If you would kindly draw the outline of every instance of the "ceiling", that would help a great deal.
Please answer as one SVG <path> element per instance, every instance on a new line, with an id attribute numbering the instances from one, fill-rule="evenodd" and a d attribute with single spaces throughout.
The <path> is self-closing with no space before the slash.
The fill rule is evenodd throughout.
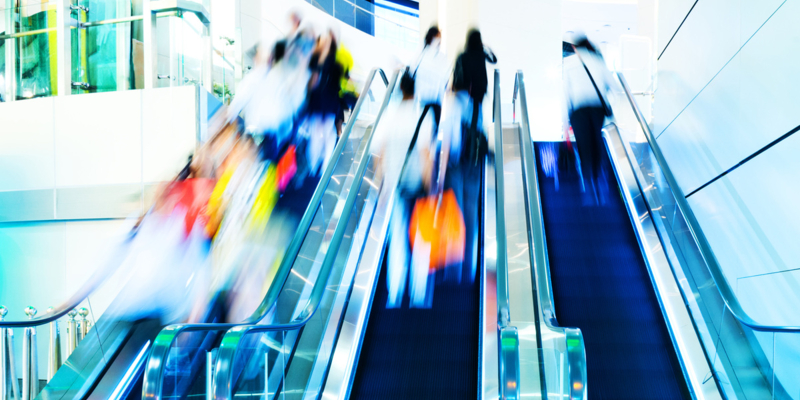
<path id="1" fill-rule="evenodd" d="M 591 41 L 601 45 L 605 43 L 614 45 L 618 43 L 620 35 L 637 35 L 637 0 L 562 0 L 562 33 L 570 32 L 583 31 Z"/>

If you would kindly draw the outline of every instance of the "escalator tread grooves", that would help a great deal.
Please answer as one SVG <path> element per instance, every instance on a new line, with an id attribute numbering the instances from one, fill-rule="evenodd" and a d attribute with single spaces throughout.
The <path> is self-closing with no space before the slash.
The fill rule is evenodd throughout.
<path id="1" fill-rule="evenodd" d="M 559 189 L 555 187 L 554 179 L 546 176 L 541 164 L 542 157 L 537 157 L 542 207 L 556 315 L 561 326 L 579 327 L 583 334 L 586 348 L 588 397 L 592 399 L 691 399 L 690 395 L 642 254 L 606 152 L 601 150 L 606 180 L 598 185 L 606 195 L 605 203 L 599 206 L 582 206 L 585 195 L 581 193 L 579 176 L 574 170 L 559 173 Z M 536 152 L 547 146 L 562 147 L 563 143 L 536 143 Z"/>

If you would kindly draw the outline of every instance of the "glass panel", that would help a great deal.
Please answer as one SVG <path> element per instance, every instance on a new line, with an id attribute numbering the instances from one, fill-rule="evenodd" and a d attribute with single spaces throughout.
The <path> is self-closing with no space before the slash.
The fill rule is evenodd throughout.
<path id="1" fill-rule="evenodd" d="M 141 15 L 141 5 L 132 3 L 128 0 L 107 1 L 103 0 L 79 0 L 78 5 L 85 8 L 73 10 L 72 17 L 82 22 L 103 23 L 72 31 L 72 46 L 73 82 L 83 84 L 83 87 L 73 84 L 73 93 L 87 93 L 123 90 L 137 87 L 135 70 L 142 68 L 143 58 L 141 46 L 141 21 L 114 22 L 118 19 Z"/>
<path id="2" fill-rule="evenodd" d="M 13 95 L 16 99 L 22 99 L 51 96 L 57 94 L 56 79 L 55 2 L 22 2 L 21 6 L 13 8 L 6 7 L 9 3 L 0 4 L 0 14 L 3 18 L 2 27 L 4 34 L 25 33 L 30 34 L 4 40 L 1 46 L 2 52 L 1 58 L 4 90 L 9 85 L 16 86 Z M 8 93 L 3 93 L 4 100 Z M 13 68 L 13 74 L 9 73 Z"/>
<path id="3" fill-rule="evenodd" d="M 722 299 L 683 215 L 678 207 L 672 191 L 621 88 L 616 88 L 616 93 L 610 99 L 615 112 L 615 117 L 641 187 L 646 188 L 644 192 L 661 240 L 668 252 L 669 259 L 686 301 L 718 383 L 727 397 L 744 399 L 779 398 L 800 399 L 800 391 L 795 383 L 799 348 L 796 334 L 775 334 L 768 332 L 756 332 L 736 320 L 731 314 Z M 744 289 L 758 290 L 759 281 L 739 283 Z"/>
<path id="4" fill-rule="evenodd" d="M 203 23 L 193 14 L 187 13 L 181 17 L 173 16 L 158 18 L 157 23 L 158 62 L 158 87 L 180 86 L 200 83 L 202 79 L 202 66 L 204 46 L 203 33 Z"/>
<path id="5" fill-rule="evenodd" d="M 229 103 L 233 95 L 234 79 L 234 67 L 230 60 L 220 51 L 215 50 L 213 56 L 213 62 L 214 66 L 213 75 L 213 94 L 225 104 Z"/>

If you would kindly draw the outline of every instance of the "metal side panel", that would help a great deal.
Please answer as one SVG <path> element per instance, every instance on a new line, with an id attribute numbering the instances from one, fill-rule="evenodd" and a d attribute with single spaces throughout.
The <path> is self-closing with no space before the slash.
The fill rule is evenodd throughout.
<path id="1" fill-rule="evenodd" d="M 119 399 L 128 390 L 128 386 L 137 375 L 137 369 L 142 368 L 151 343 L 163 327 L 156 319 L 138 323 L 128 339 L 116 354 L 105 372 L 99 379 L 87 399 L 100 400 Z"/>
<path id="2" fill-rule="evenodd" d="M 711 369 L 677 282 L 660 241 L 653 220 L 635 176 L 616 125 L 610 124 L 604 128 L 608 153 L 638 241 L 671 337 L 686 380 L 694 398 L 699 399 L 722 399 L 723 397 L 714 379 L 709 379 L 712 375 Z"/>
<path id="3" fill-rule="evenodd" d="M 323 382 L 322 399 L 348 399 L 352 382 L 354 378 L 363 337 L 366 331 L 366 326 L 369 316 L 383 258 L 390 220 L 395 198 L 395 192 L 399 171 L 385 171 L 386 173 L 369 228 L 352 285 L 349 298 L 343 311 L 344 316 L 334 345 L 327 376 Z"/>
<path id="4" fill-rule="evenodd" d="M 496 399 L 499 395 L 498 353 L 497 292 L 497 255 L 496 214 L 487 210 L 496 210 L 496 187 L 494 162 L 487 157 L 485 164 L 484 207 L 484 219 L 483 223 L 484 239 L 483 263 L 481 287 L 481 357 L 480 386 L 480 393 L 484 399 Z"/>
<path id="5" fill-rule="evenodd" d="M 43 400 L 70 399 L 84 398 L 94 386 L 98 378 L 106 368 L 109 362 L 121 349 L 136 327 L 132 323 L 121 321 L 101 321 L 93 327 L 47 385 L 36 398 Z"/>

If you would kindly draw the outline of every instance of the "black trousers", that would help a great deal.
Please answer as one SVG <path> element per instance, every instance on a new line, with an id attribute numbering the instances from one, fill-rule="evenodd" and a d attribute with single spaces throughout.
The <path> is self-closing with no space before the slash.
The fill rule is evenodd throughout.
<path id="1" fill-rule="evenodd" d="M 581 170 L 583 174 L 584 180 L 591 180 L 596 182 L 600 172 L 601 152 L 603 148 L 602 129 L 605 118 L 605 114 L 602 107 L 582 107 L 571 112 L 569 117 L 575 136 L 578 152 L 581 162 Z"/>
<path id="2" fill-rule="evenodd" d="M 435 122 L 435 127 L 434 132 L 437 132 L 440 123 L 441 115 L 441 104 L 433 103 L 427 103 L 424 107 L 416 128 L 415 132 L 419 132 L 422 124 L 429 110 L 433 110 Z M 416 133 L 412 140 L 410 147 L 412 149 L 415 145 L 417 136 Z M 437 135 L 433 135 L 434 138 Z"/>

